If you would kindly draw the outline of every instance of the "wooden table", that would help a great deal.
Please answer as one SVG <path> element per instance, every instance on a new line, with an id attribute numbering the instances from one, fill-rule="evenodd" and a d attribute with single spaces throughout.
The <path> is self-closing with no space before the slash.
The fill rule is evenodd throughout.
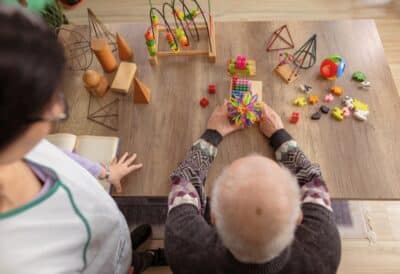
<path id="1" fill-rule="evenodd" d="M 117 135 L 121 137 L 120 152 L 128 151 L 138 153 L 138 160 L 145 165 L 141 170 L 127 177 L 124 186 L 123 196 L 166 196 L 169 190 L 169 174 L 185 156 L 191 145 L 204 131 L 207 119 L 217 104 L 221 104 L 228 95 L 229 77 L 226 71 L 227 60 L 238 55 L 246 55 L 257 62 L 257 75 L 251 79 L 263 81 L 263 97 L 283 118 L 286 128 L 297 140 L 307 155 L 314 161 L 319 163 L 333 198 L 344 199 L 400 199 L 400 125 L 398 121 L 400 102 L 375 24 L 372 20 L 321 22 L 252 22 L 216 23 L 217 62 L 212 64 L 202 57 L 162 58 L 158 66 L 151 66 L 148 62 L 143 36 L 148 24 L 115 24 L 110 26 L 111 30 L 121 32 L 133 47 L 138 68 L 138 78 L 152 89 L 152 100 L 150 105 L 133 105 L 131 95 L 123 97 L 112 94 L 108 97 L 120 97 L 119 114 L 119 132 L 113 132 L 86 120 L 88 97 L 80 79 L 82 73 L 68 73 L 64 85 L 72 114 L 70 120 L 58 127 L 56 131 L 83 134 Z M 345 57 L 347 64 L 346 74 L 337 81 L 337 85 L 344 87 L 345 93 L 368 104 L 371 112 L 367 122 L 359 122 L 351 117 L 342 122 L 337 121 L 325 114 L 319 121 L 310 120 L 311 114 L 317 110 L 317 106 L 296 107 L 292 105 L 293 98 L 303 95 L 296 86 L 303 83 L 313 86 L 313 93 L 322 99 L 332 84 L 319 76 L 319 65 L 323 58 L 332 54 L 338 54 Z M 313 34 L 317 33 L 317 63 L 311 69 L 301 72 L 300 78 L 291 85 L 285 84 L 273 71 L 278 61 L 278 52 L 265 52 L 265 42 L 274 30 L 284 23 L 288 25 L 297 49 Z M 209 188 L 222 169 L 235 159 L 255 152 L 272 157 L 272 152 L 263 136 L 254 127 L 228 136 L 219 146 L 219 153 L 209 173 L 207 184 Z M 373 87 L 367 91 L 357 88 L 357 83 L 351 80 L 351 73 L 357 70 L 365 71 Z M 288 118 L 293 111 L 299 111 L 302 116 L 296 126 L 288 123 Z M 208 83 L 217 83 L 217 95 L 207 95 Z M 210 105 L 204 109 L 199 106 L 201 96 L 209 97 Z M 340 99 L 336 99 L 329 107 L 340 105 Z"/>

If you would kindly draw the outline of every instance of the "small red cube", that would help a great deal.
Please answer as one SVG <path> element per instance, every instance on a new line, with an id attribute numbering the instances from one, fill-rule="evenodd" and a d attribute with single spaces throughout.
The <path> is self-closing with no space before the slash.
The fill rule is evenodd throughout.
<path id="1" fill-rule="evenodd" d="M 292 114 L 289 120 L 290 123 L 295 124 L 297 123 L 300 117 L 300 114 L 297 112 L 292 112 Z"/>
<path id="2" fill-rule="evenodd" d="M 204 96 L 202 99 L 201 97 L 200 104 L 203 108 L 204 108 L 208 106 L 209 102 Z"/>
<path id="3" fill-rule="evenodd" d="M 216 85 L 214 84 L 209 84 L 208 89 L 209 94 L 215 94 L 216 92 Z"/>

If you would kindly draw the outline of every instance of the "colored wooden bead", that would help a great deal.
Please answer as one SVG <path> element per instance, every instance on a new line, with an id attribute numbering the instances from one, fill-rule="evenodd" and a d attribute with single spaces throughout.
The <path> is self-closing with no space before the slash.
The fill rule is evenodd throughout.
<path id="1" fill-rule="evenodd" d="M 202 97 L 200 101 L 200 105 L 204 108 L 208 106 L 209 102 L 207 99 L 208 98 Z"/>
<path id="2" fill-rule="evenodd" d="M 331 88 L 331 93 L 337 96 L 341 96 L 342 95 L 344 91 L 343 88 L 336 86 L 335 86 Z"/>
<path id="3" fill-rule="evenodd" d="M 295 124 L 299 121 L 300 116 L 299 112 L 292 112 L 291 116 L 289 120 L 290 123 Z"/>
<path id="4" fill-rule="evenodd" d="M 319 97 L 315 95 L 310 95 L 308 99 L 309 103 L 313 105 L 318 103 L 319 101 Z"/>

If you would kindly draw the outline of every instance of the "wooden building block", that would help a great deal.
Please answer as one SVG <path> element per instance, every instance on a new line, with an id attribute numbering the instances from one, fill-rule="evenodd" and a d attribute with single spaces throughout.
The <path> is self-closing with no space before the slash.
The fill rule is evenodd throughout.
<path id="1" fill-rule="evenodd" d="M 275 70 L 280 77 L 288 84 L 294 81 L 298 78 L 298 73 L 294 72 L 294 70 L 290 68 L 291 67 L 287 64 L 282 64 L 284 65 L 278 65 L 275 69 Z"/>
<path id="2" fill-rule="evenodd" d="M 135 75 L 137 67 L 135 63 L 125 62 L 121 62 L 118 69 L 114 79 L 112 83 L 111 88 L 113 91 L 124 93 L 128 93 Z"/>
<path id="3" fill-rule="evenodd" d="M 150 101 L 151 92 L 149 88 L 136 78 L 134 80 L 134 103 L 139 104 L 148 104 Z"/>
<path id="4" fill-rule="evenodd" d="M 102 67 L 105 72 L 112 72 L 116 70 L 118 66 L 116 60 L 108 43 L 106 39 L 104 38 L 92 38 L 90 45 L 92 50 L 95 54 Z"/>
<path id="5" fill-rule="evenodd" d="M 134 54 L 132 50 L 129 46 L 125 39 L 117 32 L 116 35 L 116 40 L 118 48 L 119 56 L 120 60 L 123 61 L 132 61 Z"/>

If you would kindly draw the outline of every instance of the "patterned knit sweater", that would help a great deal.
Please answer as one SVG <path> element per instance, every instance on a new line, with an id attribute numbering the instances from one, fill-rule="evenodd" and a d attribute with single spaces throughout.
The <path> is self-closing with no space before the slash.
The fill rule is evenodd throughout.
<path id="1" fill-rule="evenodd" d="M 194 143 L 186 158 L 171 175 L 171 191 L 169 195 L 169 211 L 166 225 L 165 240 L 165 249 L 169 264 L 174 274 L 270 274 L 275 273 L 314 274 L 336 273 L 340 261 L 341 249 L 340 237 L 333 216 L 329 194 L 318 165 L 312 164 L 289 134 L 283 128 L 274 133 L 269 143 L 275 150 L 276 160 L 293 172 L 297 177 L 301 192 L 303 219 L 302 223 L 296 228 L 294 241 L 277 257 L 263 264 L 248 264 L 239 262 L 223 244 L 215 228 L 205 220 L 204 215 L 206 205 L 205 182 L 208 170 L 217 153 L 217 146 L 223 138 L 217 131 L 207 130 L 198 141 Z"/>

